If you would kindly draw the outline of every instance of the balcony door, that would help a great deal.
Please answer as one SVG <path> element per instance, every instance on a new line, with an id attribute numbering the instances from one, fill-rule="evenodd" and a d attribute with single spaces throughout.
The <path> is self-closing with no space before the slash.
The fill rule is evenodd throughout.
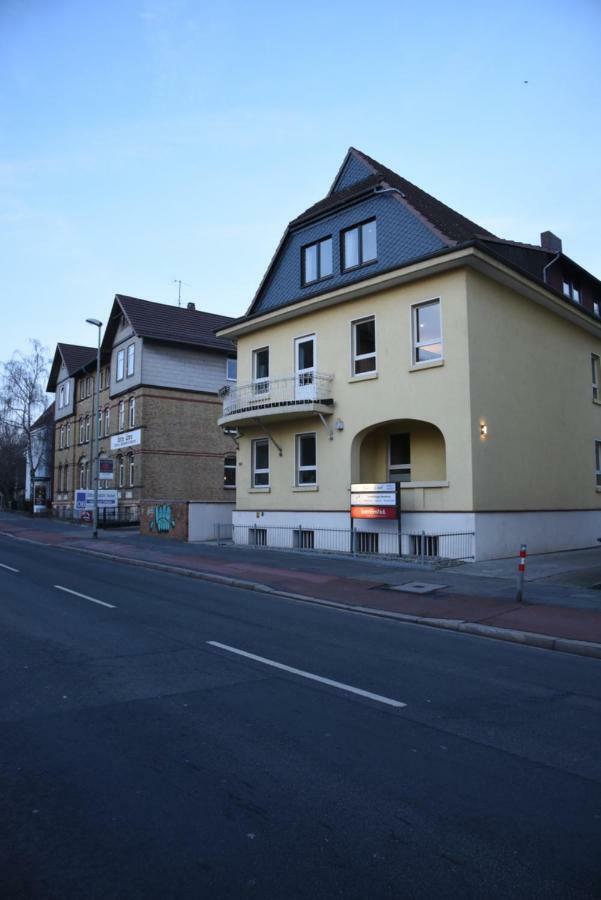
<path id="1" fill-rule="evenodd" d="M 295 339 L 295 400 L 311 401 L 316 399 L 316 370 L 315 366 L 316 356 L 316 341 L 315 334 Z"/>

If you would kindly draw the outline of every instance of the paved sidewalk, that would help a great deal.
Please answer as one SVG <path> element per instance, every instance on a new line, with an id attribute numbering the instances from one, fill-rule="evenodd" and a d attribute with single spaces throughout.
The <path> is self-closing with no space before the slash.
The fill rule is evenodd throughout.
<path id="1" fill-rule="evenodd" d="M 0 513 L 0 533 L 63 548 L 106 554 L 115 559 L 185 571 L 190 574 L 218 579 L 314 601 L 323 601 L 367 612 L 398 616 L 409 620 L 536 644 L 535 636 L 547 636 L 553 639 L 601 644 L 601 592 L 556 584 L 528 583 L 528 603 L 515 603 L 515 584 L 514 579 L 467 573 L 469 566 L 432 570 L 366 560 L 206 544 L 184 544 L 156 537 L 145 537 L 133 530 L 101 531 L 97 541 L 92 538 L 89 527 Z M 390 588 L 412 581 L 427 582 L 442 586 L 436 593 L 420 595 Z M 536 645 L 557 649 L 570 649 L 546 640 Z"/>

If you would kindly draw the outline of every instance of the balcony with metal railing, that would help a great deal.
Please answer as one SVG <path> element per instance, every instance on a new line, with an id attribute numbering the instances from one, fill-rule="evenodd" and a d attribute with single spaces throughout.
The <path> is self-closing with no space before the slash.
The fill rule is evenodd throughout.
<path id="1" fill-rule="evenodd" d="M 223 412 L 218 424 L 224 426 L 234 426 L 247 420 L 276 421 L 302 417 L 312 414 L 320 416 L 332 414 L 334 405 L 332 394 L 333 376 L 315 371 L 304 371 L 291 376 L 259 379 L 249 383 L 224 388 L 221 393 L 223 398 Z"/>

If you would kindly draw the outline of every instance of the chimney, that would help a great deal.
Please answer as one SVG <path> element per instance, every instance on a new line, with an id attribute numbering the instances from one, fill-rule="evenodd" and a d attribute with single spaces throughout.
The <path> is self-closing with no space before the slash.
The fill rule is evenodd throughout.
<path id="1" fill-rule="evenodd" d="M 562 240 L 550 231 L 544 231 L 540 236 L 542 248 L 557 254 L 562 252 Z"/>
<path id="2" fill-rule="evenodd" d="M 195 304 L 194 302 L 188 302 L 187 305 L 187 309 L 193 311 L 197 310 L 196 309 Z"/>

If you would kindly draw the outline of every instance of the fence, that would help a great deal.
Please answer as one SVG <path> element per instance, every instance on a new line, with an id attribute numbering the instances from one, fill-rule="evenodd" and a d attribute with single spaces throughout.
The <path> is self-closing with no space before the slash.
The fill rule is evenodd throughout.
<path id="1" fill-rule="evenodd" d="M 134 526 L 139 526 L 140 522 L 140 514 L 138 506 L 133 505 L 128 507 L 120 507 L 116 509 L 108 508 L 99 509 L 98 514 L 98 528 L 108 528 Z M 54 517 L 61 520 L 74 522 L 91 524 L 93 519 L 93 515 L 92 511 L 86 511 L 83 516 L 81 511 L 73 508 L 61 507 L 57 507 L 53 512 Z"/>
<path id="2" fill-rule="evenodd" d="M 474 559 L 474 532 L 431 534 L 425 532 L 407 533 L 398 534 L 391 531 L 362 531 L 346 529 L 309 528 L 302 526 L 219 525 L 216 530 L 219 541 L 232 541 L 236 544 L 256 547 L 380 556 L 399 557 L 421 563 L 436 561 L 441 562 L 451 560 L 460 561 Z"/>
<path id="3" fill-rule="evenodd" d="M 254 410 L 262 410 L 285 405 L 313 402 L 331 404 L 333 375 L 310 371 L 292 376 L 265 379 L 228 388 L 222 392 L 223 400 L 223 416 Z"/>

